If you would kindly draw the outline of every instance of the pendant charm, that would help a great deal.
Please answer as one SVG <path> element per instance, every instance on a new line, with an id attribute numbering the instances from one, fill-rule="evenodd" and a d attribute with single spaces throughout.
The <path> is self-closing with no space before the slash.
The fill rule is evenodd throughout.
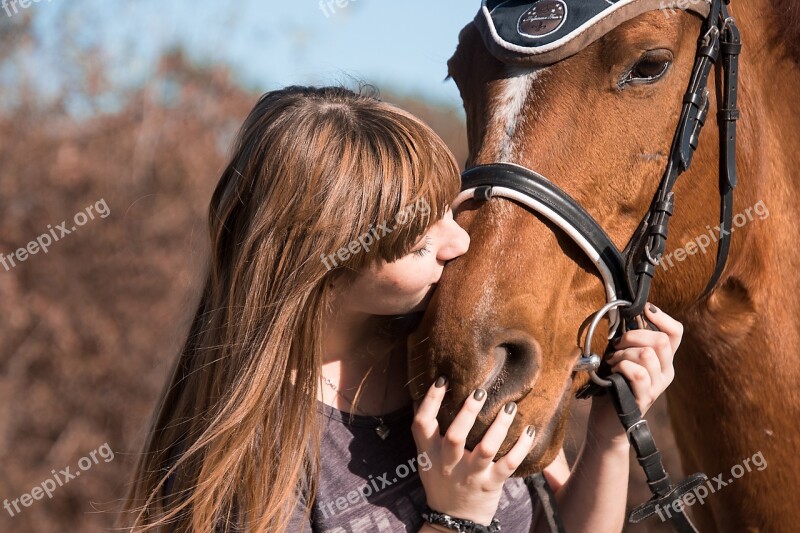
<path id="1" fill-rule="evenodd" d="M 381 439 L 386 440 L 390 432 L 390 430 L 384 423 L 381 424 L 375 428 L 375 430 L 377 434 Z"/>

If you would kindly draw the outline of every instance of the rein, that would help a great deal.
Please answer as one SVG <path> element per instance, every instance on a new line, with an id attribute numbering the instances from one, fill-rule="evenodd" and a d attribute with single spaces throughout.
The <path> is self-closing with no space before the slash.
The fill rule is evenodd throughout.
<path id="1" fill-rule="evenodd" d="M 495 163 L 473 167 L 462 174 L 462 191 L 451 206 L 454 212 L 461 202 L 470 199 L 484 201 L 496 196 L 517 201 L 556 224 L 580 247 L 598 269 L 605 287 L 607 304 L 596 313 L 588 330 L 582 356 L 575 365 L 574 372 L 588 371 L 592 380 L 575 394 L 579 399 L 610 392 L 618 415 L 646 475 L 652 498 L 632 511 L 627 519 L 635 524 L 663 509 L 671 508 L 668 519 L 676 531 L 689 533 L 698 531 L 676 501 L 709 479 L 699 472 L 675 484 L 671 483 L 646 421 L 642 418 L 629 384 L 622 375 L 611 373 L 605 360 L 591 350 L 591 340 L 599 320 L 608 315 L 611 327 L 604 356 L 614 352 L 613 342 L 626 331 L 643 327 L 657 329 L 644 318 L 643 311 L 657 267 L 665 250 L 669 221 L 674 209 L 674 186 L 679 176 L 689 168 L 709 109 L 708 79 L 712 66 L 717 66 L 721 97 L 718 103 L 719 149 L 720 235 L 715 269 L 700 298 L 707 296 L 719 280 L 726 264 L 730 246 L 734 190 L 737 183 L 736 160 L 736 137 L 738 74 L 738 57 L 742 47 L 739 31 L 727 8 L 731 0 L 711 0 L 709 10 L 702 26 L 688 88 L 683 98 L 680 118 L 673 139 L 666 169 L 648 210 L 624 249 L 620 252 L 598 222 L 576 201 L 554 183 L 532 170 L 510 163 Z M 554 35 L 566 50 L 560 53 L 551 43 L 526 48 L 509 42 L 499 34 L 505 26 L 494 25 L 486 1 L 476 20 L 491 52 L 504 61 L 513 62 L 509 51 L 529 57 L 547 56 L 559 60 L 577 52 L 572 45 L 571 36 L 580 34 L 579 28 L 564 36 Z M 542 474 L 525 477 L 527 486 L 539 494 L 551 531 L 563 531 L 553 495 Z M 557 29 L 551 17 L 543 22 L 535 18 L 538 1 L 529 3 L 518 24 L 525 22 L 528 33 L 537 30 L 555 32 L 564 24 L 563 19 Z M 611 5 L 620 9 L 633 6 L 637 0 L 623 1 Z M 586 17 L 589 22 L 611 17 L 601 13 Z M 495 9 L 508 4 L 516 10 L 522 2 L 501 2 Z M 564 7 L 560 15 L 565 18 L 567 3 Z M 530 40 L 533 36 L 525 32 L 524 38 Z"/>

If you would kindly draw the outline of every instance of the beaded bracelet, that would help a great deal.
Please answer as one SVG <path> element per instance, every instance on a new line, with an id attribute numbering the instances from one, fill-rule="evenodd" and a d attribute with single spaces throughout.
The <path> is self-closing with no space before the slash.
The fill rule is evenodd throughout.
<path id="1" fill-rule="evenodd" d="M 433 510 L 426 504 L 421 516 L 431 524 L 438 524 L 461 533 L 495 533 L 501 531 L 500 523 L 497 518 L 493 518 L 490 524 L 487 526 L 479 524 L 467 519 L 461 519 Z"/>

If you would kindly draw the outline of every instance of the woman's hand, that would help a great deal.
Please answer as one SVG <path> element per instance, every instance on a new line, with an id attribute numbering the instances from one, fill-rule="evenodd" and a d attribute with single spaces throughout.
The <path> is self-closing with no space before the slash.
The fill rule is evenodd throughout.
<path id="1" fill-rule="evenodd" d="M 683 325 L 650 303 L 645 306 L 645 317 L 661 331 L 654 331 L 645 329 L 631 330 L 624 333 L 615 346 L 617 350 L 606 359 L 613 372 L 621 373 L 629 382 L 639 408 L 643 416 L 673 380 L 675 374 L 673 364 L 674 355 L 680 344 L 683 333 Z M 593 399 L 593 416 L 590 417 L 590 429 L 624 439 L 624 432 L 610 401 L 606 396 Z M 595 402 L 604 404 L 599 409 L 603 413 L 594 413 L 598 409 Z"/>
<path id="2" fill-rule="evenodd" d="M 513 401 L 502 409 L 479 443 L 470 451 L 465 449 L 466 439 L 486 399 L 486 391 L 479 389 L 469 396 L 444 435 L 440 436 L 440 428 L 436 418 L 446 391 L 447 380 L 442 376 L 432 385 L 415 410 L 412 431 L 419 453 L 427 453 L 432 467 L 419 473 L 426 495 L 428 505 L 434 510 L 459 518 L 468 519 L 479 524 L 489 525 L 497 510 L 504 483 L 514 472 L 529 452 L 533 443 L 535 431 L 530 425 L 521 435 L 510 451 L 497 461 L 493 460 L 506 436 L 518 408 Z"/>

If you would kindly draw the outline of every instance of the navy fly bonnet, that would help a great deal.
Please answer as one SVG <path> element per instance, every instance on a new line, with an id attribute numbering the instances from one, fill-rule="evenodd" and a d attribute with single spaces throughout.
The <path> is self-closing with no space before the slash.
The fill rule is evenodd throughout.
<path id="1" fill-rule="evenodd" d="M 708 16 L 711 4 L 710 0 L 618 0 L 537 0 L 482 0 L 482 5 L 474 21 L 489 51 L 502 62 L 536 66 L 549 65 L 575 54 L 619 25 L 643 13 L 660 9 L 667 18 L 679 10 L 694 11 L 703 18 Z"/>

